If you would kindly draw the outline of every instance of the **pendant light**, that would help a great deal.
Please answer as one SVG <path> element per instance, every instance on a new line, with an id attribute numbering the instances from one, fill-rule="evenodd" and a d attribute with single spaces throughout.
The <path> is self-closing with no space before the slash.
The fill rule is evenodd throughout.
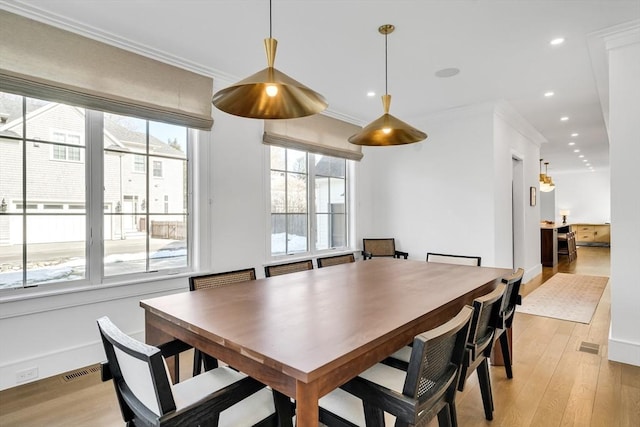
<path id="1" fill-rule="evenodd" d="M 384 114 L 380 117 L 366 126 L 358 133 L 350 137 L 348 140 L 351 144 L 370 146 L 385 146 L 409 144 L 421 141 L 427 138 L 427 134 L 417 129 L 389 114 L 389 110 L 392 96 L 388 94 L 387 59 L 387 36 L 394 31 L 395 27 L 390 24 L 379 26 L 378 31 L 385 36 L 385 95 L 382 96 Z"/>
<path id="2" fill-rule="evenodd" d="M 243 117 L 261 119 L 288 119 L 309 116 L 320 112 L 327 108 L 327 103 L 323 96 L 293 79 L 275 68 L 274 66 L 277 44 L 277 40 L 272 37 L 271 0 L 269 0 L 269 38 L 264 40 L 268 67 L 214 94 L 212 102 L 217 108 L 230 114 Z"/>
<path id="3" fill-rule="evenodd" d="M 545 173 L 542 173 L 542 165 L 543 159 L 540 159 L 540 172 L 539 177 L 540 187 L 540 191 L 545 192 L 550 192 L 555 189 L 555 185 L 552 180 L 552 178 L 548 174 L 547 170 L 549 162 L 544 162 L 545 166 Z"/>

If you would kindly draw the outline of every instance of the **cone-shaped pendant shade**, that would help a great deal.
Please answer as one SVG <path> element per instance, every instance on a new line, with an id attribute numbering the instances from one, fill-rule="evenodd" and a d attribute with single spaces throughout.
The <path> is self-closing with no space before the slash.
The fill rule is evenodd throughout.
<path id="1" fill-rule="evenodd" d="M 277 41 L 271 37 L 264 40 L 267 53 L 268 67 L 242 80 L 231 86 L 217 92 L 213 97 L 212 102 L 218 109 L 237 116 L 260 119 L 285 119 L 303 117 L 319 113 L 325 109 L 328 105 L 323 96 L 300 83 L 273 67 L 275 59 Z"/>
<path id="2" fill-rule="evenodd" d="M 427 138 L 427 134 L 417 129 L 388 113 L 391 96 L 387 94 L 383 96 L 384 114 L 380 117 L 362 129 L 362 131 L 352 136 L 348 140 L 349 142 L 357 145 L 376 146 L 385 146 L 409 144 L 423 140 Z"/>
<path id="3" fill-rule="evenodd" d="M 379 26 L 378 31 L 385 36 L 385 95 L 382 96 L 384 114 L 363 128 L 362 131 L 350 137 L 348 140 L 351 144 L 370 146 L 384 146 L 401 145 L 413 143 L 421 141 L 427 138 L 427 134 L 419 130 L 389 114 L 391 100 L 391 96 L 387 92 L 387 36 L 394 31 L 395 27 L 390 24 Z"/>

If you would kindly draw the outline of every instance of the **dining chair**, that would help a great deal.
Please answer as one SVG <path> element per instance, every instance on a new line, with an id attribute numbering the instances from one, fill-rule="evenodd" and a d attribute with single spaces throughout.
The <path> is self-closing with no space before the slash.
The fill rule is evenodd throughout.
<path id="1" fill-rule="evenodd" d="M 464 265 L 475 266 L 481 266 L 481 257 L 477 256 L 455 255 L 451 254 L 431 253 L 427 253 L 426 261 L 429 262 L 445 263 L 450 264 Z"/>
<path id="2" fill-rule="evenodd" d="M 265 273 L 266 277 L 271 277 L 286 274 L 313 269 L 313 264 L 312 260 L 305 260 L 288 263 L 275 265 L 265 266 Z"/>
<path id="3" fill-rule="evenodd" d="M 276 426 L 278 422 L 275 399 L 272 391 L 256 380 L 227 367 L 219 367 L 177 384 L 172 384 L 167 372 L 167 367 L 160 349 L 143 343 L 130 337 L 117 328 L 107 316 L 97 320 L 107 360 L 102 365 L 103 381 L 113 380 L 116 394 L 126 426 L 163 426 L 198 425 L 239 427 L 244 426 Z"/>
<path id="4" fill-rule="evenodd" d="M 467 378 L 474 370 L 477 372 L 486 420 L 492 420 L 494 407 L 491 388 L 488 361 L 493 347 L 496 319 L 498 318 L 504 293 L 504 287 L 498 287 L 488 294 L 475 299 L 473 303 L 474 311 L 471 323 L 470 330 L 458 383 L 458 390 L 462 392 Z"/>
<path id="5" fill-rule="evenodd" d="M 398 258 L 402 257 L 407 260 L 409 253 L 396 250 L 395 242 L 395 238 L 363 238 L 363 248 L 362 252 L 363 260 L 372 259 L 372 257 L 389 257 Z"/>
<path id="6" fill-rule="evenodd" d="M 477 256 L 456 255 L 436 253 L 427 253 L 426 261 L 431 262 L 473 266 L 481 266 L 481 257 Z M 393 353 L 382 362 L 386 364 L 403 370 L 407 370 L 411 352 L 411 346 L 408 345 Z"/>
<path id="7" fill-rule="evenodd" d="M 396 417 L 396 426 L 424 426 L 437 415 L 440 426 L 457 426 L 457 419 L 455 405 L 456 389 L 473 311 L 470 306 L 465 306 L 454 318 L 440 326 L 418 335 L 414 339 L 408 371 L 404 371 L 379 363 L 365 371 L 339 388 L 322 397 L 319 402 L 320 421 L 328 426 L 352 427 L 357 426 L 380 427 L 385 425 L 384 411 Z"/>
<path id="8" fill-rule="evenodd" d="M 511 329 L 516 310 L 515 306 L 519 303 L 520 299 L 519 291 L 523 277 L 524 269 L 518 268 L 514 273 L 509 276 L 502 279 L 502 281 L 505 285 L 504 289 L 504 293 L 498 317 L 496 320 L 494 342 L 499 341 L 501 347 L 504 365 L 507 377 L 509 379 L 513 378 L 511 353 Z"/>
<path id="9" fill-rule="evenodd" d="M 255 268 L 248 268 L 246 269 L 194 276 L 189 278 L 189 287 L 190 291 L 194 291 L 219 287 L 252 280 L 256 280 Z M 205 371 L 218 367 L 218 360 L 196 348 L 194 351 L 193 377 L 201 373 L 203 363 Z"/>
<path id="10" fill-rule="evenodd" d="M 322 268 L 324 267 L 347 263 L 355 262 L 355 257 L 353 253 L 346 254 L 319 258 L 318 257 L 317 262 L 318 268 Z"/>
<path id="11" fill-rule="evenodd" d="M 558 233 L 558 241 L 557 243 L 558 247 L 557 251 L 558 255 L 567 255 L 569 263 L 573 262 L 577 257 L 577 253 L 575 239 L 575 231 L 569 231 L 565 233 Z"/>

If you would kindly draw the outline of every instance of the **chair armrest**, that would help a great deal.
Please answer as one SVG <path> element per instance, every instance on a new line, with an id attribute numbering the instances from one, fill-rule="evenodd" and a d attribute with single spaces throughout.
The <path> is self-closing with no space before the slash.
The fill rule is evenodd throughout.
<path id="1" fill-rule="evenodd" d="M 339 387 L 356 396 L 362 400 L 395 416 L 400 420 L 411 423 L 415 417 L 417 401 L 388 388 L 360 377 L 356 377 Z"/>
<path id="2" fill-rule="evenodd" d="M 361 251 L 362 257 L 363 255 L 363 260 L 372 259 L 372 254 L 373 253 L 362 250 L 364 251 Z"/>
<path id="3" fill-rule="evenodd" d="M 165 358 L 177 355 L 182 352 L 187 351 L 193 347 L 177 339 L 173 340 L 168 342 L 157 346 L 160 350 L 164 358 Z"/>
<path id="4" fill-rule="evenodd" d="M 408 252 L 397 251 L 396 249 L 394 257 L 399 259 L 401 256 L 405 258 L 403 259 L 407 259 L 408 257 Z"/>

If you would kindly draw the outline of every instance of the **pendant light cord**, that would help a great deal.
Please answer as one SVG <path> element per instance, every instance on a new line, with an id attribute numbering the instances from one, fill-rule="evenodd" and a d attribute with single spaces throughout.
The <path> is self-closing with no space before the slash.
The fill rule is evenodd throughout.
<path id="1" fill-rule="evenodd" d="M 388 61 L 387 57 L 388 53 L 387 40 L 388 34 L 385 33 L 385 95 L 388 95 Z"/>
<path id="2" fill-rule="evenodd" d="M 269 1 L 269 38 L 272 38 L 272 1 L 270 0 Z"/>

